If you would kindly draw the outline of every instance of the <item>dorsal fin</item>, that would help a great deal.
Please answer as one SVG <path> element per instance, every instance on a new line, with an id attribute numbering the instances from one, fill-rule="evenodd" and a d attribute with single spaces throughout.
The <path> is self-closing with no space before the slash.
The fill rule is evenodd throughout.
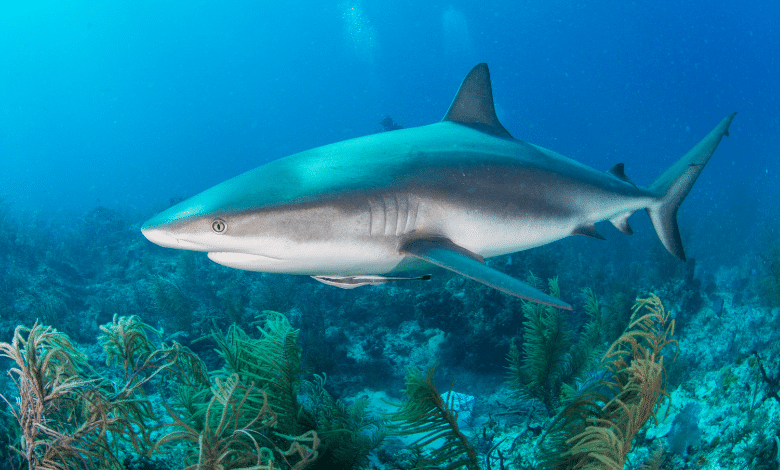
<path id="1" fill-rule="evenodd" d="M 473 68 L 463 81 L 443 121 L 453 121 L 495 136 L 505 138 L 512 138 L 508 131 L 504 128 L 498 119 L 495 110 L 489 71 L 486 63 L 480 63 Z"/>
<path id="2" fill-rule="evenodd" d="M 632 185 L 636 187 L 636 186 L 633 182 L 625 173 L 624 163 L 618 163 L 608 170 L 608 172 L 619 179 Z"/>

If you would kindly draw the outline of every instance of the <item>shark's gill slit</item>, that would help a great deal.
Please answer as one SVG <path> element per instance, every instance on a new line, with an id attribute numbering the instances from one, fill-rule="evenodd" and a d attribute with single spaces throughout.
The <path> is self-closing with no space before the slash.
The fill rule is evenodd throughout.
<path id="1" fill-rule="evenodd" d="M 412 204 L 410 200 L 409 207 L 409 213 L 407 219 L 407 223 L 405 231 L 406 235 L 407 234 L 414 231 L 416 227 L 416 223 L 417 215 L 419 211 L 419 202 Z"/>
<path id="2" fill-rule="evenodd" d="M 395 230 L 395 236 L 397 237 L 403 234 L 405 230 L 406 224 L 408 220 L 408 216 L 409 208 L 408 199 L 405 194 L 400 195 L 395 194 L 398 211 Z"/>
<path id="3" fill-rule="evenodd" d="M 399 216 L 398 203 L 397 197 L 393 194 L 385 197 L 386 205 L 386 215 L 384 235 L 387 237 L 392 236 L 396 230 L 398 217 Z"/>
<path id="4" fill-rule="evenodd" d="M 373 204 L 371 198 L 367 198 L 368 208 L 368 214 L 369 218 L 368 227 L 368 233 L 369 237 L 371 237 L 373 233 Z"/>
<path id="5" fill-rule="evenodd" d="M 384 198 L 380 197 L 378 200 L 379 204 L 377 206 L 380 212 L 378 215 L 381 215 L 381 219 L 378 220 L 379 224 L 377 226 L 376 235 L 381 237 L 384 233 L 386 223 L 387 213 L 387 208 L 385 203 Z"/>

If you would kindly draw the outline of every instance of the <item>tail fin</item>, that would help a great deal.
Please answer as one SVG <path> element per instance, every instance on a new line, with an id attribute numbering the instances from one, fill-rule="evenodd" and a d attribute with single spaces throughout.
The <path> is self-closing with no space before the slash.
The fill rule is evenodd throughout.
<path id="1" fill-rule="evenodd" d="M 677 222 L 677 213 L 680 206 L 718 145 L 722 137 L 729 135 L 728 130 L 730 124 L 736 113 L 732 113 L 721 121 L 717 127 L 712 131 L 684 156 L 657 178 L 650 186 L 650 190 L 659 195 L 658 201 L 646 209 L 650 217 L 659 238 L 668 251 L 682 260 L 686 260 Z"/>

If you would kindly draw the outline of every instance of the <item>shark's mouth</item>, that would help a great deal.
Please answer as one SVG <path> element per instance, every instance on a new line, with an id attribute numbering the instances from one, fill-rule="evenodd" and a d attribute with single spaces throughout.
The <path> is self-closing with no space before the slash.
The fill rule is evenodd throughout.
<path id="1" fill-rule="evenodd" d="M 243 270 L 256 271 L 273 271 L 272 266 L 278 266 L 286 261 L 285 260 L 261 255 L 235 252 L 209 252 L 207 257 L 214 262 L 225 266 Z"/>

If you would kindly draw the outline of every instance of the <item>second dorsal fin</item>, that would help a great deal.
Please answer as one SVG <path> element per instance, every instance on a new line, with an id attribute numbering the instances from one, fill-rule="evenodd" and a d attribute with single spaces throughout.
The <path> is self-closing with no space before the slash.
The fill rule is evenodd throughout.
<path id="1" fill-rule="evenodd" d="M 625 174 L 625 168 L 624 163 L 618 163 L 608 170 L 608 172 L 619 179 L 632 185 L 636 187 L 632 180 Z"/>
<path id="2" fill-rule="evenodd" d="M 495 111 L 489 71 L 486 63 L 480 63 L 472 69 L 463 81 L 443 121 L 453 121 L 495 136 L 512 139 L 512 137 L 499 121 Z"/>

